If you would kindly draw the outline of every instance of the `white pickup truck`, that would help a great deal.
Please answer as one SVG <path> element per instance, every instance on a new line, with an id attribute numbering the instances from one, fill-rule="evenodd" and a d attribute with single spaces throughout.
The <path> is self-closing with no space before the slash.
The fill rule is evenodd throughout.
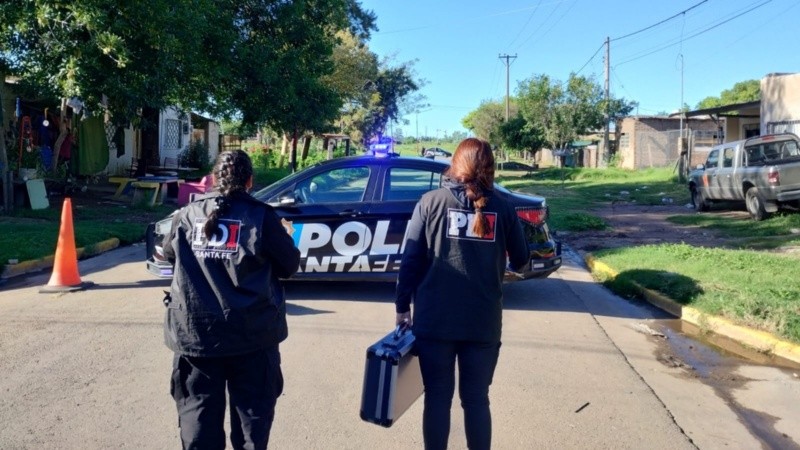
<path id="1" fill-rule="evenodd" d="M 689 187 L 695 209 L 699 211 L 706 211 L 713 201 L 745 201 L 748 212 L 756 220 L 763 220 L 784 205 L 800 206 L 800 138 L 791 132 L 782 134 L 766 135 L 718 145 L 712 148 L 705 163 L 699 165 L 689 175 Z"/>

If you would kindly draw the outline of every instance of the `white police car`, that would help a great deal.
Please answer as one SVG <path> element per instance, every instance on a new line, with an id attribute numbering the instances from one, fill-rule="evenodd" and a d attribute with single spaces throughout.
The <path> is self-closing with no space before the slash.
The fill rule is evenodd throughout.
<path id="1" fill-rule="evenodd" d="M 403 237 L 416 203 L 425 192 L 440 187 L 442 174 L 448 166 L 447 162 L 418 157 L 400 157 L 393 153 L 376 153 L 371 155 L 340 158 L 320 163 L 288 176 L 253 194 L 256 198 L 273 206 L 301 253 L 300 268 L 294 279 L 396 281 L 403 250 Z M 512 192 L 495 184 L 495 195 L 503 196 L 515 206 L 527 236 L 531 259 L 530 270 L 523 273 L 507 273 L 506 280 L 546 277 L 561 266 L 561 245 L 552 239 L 546 223 L 547 207 L 543 197 Z M 172 218 L 168 217 L 147 227 L 147 270 L 160 277 L 172 277 L 172 267 L 162 256 L 160 242 L 171 226 Z"/>

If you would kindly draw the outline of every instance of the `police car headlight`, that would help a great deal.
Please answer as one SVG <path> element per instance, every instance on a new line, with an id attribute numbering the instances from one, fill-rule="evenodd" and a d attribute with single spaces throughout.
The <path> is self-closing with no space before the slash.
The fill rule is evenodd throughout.
<path id="1" fill-rule="evenodd" d="M 171 229 L 172 223 L 172 217 L 170 217 L 160 221 L 155 224 L 154 230 L 157 235 L 165 236 Z"/>

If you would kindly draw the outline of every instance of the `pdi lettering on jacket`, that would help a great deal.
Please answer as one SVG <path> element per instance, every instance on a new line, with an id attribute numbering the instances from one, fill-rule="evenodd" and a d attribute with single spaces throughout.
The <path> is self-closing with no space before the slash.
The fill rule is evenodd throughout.
<path id="1" fill-rule="evenodd" d="M 497 214 L 493 212 L 482 212 L 486 218 L 489 226 L 487 234 L 483 237 L 476 235 L 473 231 L 473 226 L 476 214 L 471 211 L 448 208 L 448 230 L 447 234 L 450 239 L 464 239 L 490 242 L 494 242 L 495 237 Z"/>
<path id="2" fill-rule="evenodd" d="M 237 220 L 223 219 L 219 219 L 217 229 L 210 239 L 206 238 L 204 230 L 206 219 L 196 219 L 192 235 L 192 247 L 196 257 L 201 258 L 226 259 L 231 259 L 232 255 L 239 251 L 239 239 L 241 230 L 242 222 Z"/>

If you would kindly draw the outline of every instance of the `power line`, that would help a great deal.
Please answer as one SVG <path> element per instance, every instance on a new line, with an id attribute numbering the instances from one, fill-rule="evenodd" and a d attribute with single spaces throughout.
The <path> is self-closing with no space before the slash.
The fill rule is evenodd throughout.
<path id="1" fill-rule="evenodd" d="M 541 4 L 543 0 L 540 0 L 539 2 L 533 10 L 525 23 L 515 37 L 508 46 L 510 48 L 513 44 L 520 36 L 530 22 L 536 12 Z"/>
<path id="2" fill-rule="evenodd" d="M 767 0 L 759 4 L 736 15 L 700 31 L 676 42 L 671 43 L 655 49 L 655 50 L 648 52 L 639 56 L 628 59 L 615 65 L 617 66 L 631 62 L 661 51 L 673 46 L 680 44 L 684 41 L 691 39 L 727 23 L 739 17 L 763 6 L 772 1 L 773 0 Z"/>
<path id="3" fill-rule="evenodd" d="M 611 39 L 609 40 L 613 41 L 620 40 L 634 35 L 655 27 L 686 13 L 687 12 L 695 8 L 708 1 L 709 0 L 702 0 L 702 1 L 676 14 L 657 23 L 641 29 L 623 36 Z"/>
<path id="4" fill-rule="evenodd" d="M 488 18 L 502 16 L 526 11 L 538 8 L 538 4 L 536 7 L 527 7 L 504 11 L 466 19 L 459 20 L 455 20 L 448 22 L 444 22 L 440 21 L 434 24 L 428 25 L 424 25 L 413 27 L 380 32 L 372 33 L 375 35 L 382 35 L 399 33 L 434 28 L 441 28 L 443 24 L 448 25 L 473 22 Z M 566 0 L 559 0 L 554 2 L 548 3 L 549 4 L 557 4 Z"/>
<path id="5" fill-rule="evenodd" d="M 605 45 L 605 43 L 604 43 L 600 45 L 600 46 L 596 51 L 583 65 L 579 70 L 575 72 L 576 75 L 580 73 L 595 57 L 602 50 Z"/>
<path id="6" fill-rule="evenodd" d="M 518 48 L 520 48 L 529 40 L 535 35 L 536 35 L 541 28 L 541 26 L 536 29 L 520 44 Z M 555 8 L 553 8 L 550 12 L 550 13 L 544 21 L 543 23 L 547 23 L 553 15 L 558 8 L 562 2 L 558 2 Z"/>

